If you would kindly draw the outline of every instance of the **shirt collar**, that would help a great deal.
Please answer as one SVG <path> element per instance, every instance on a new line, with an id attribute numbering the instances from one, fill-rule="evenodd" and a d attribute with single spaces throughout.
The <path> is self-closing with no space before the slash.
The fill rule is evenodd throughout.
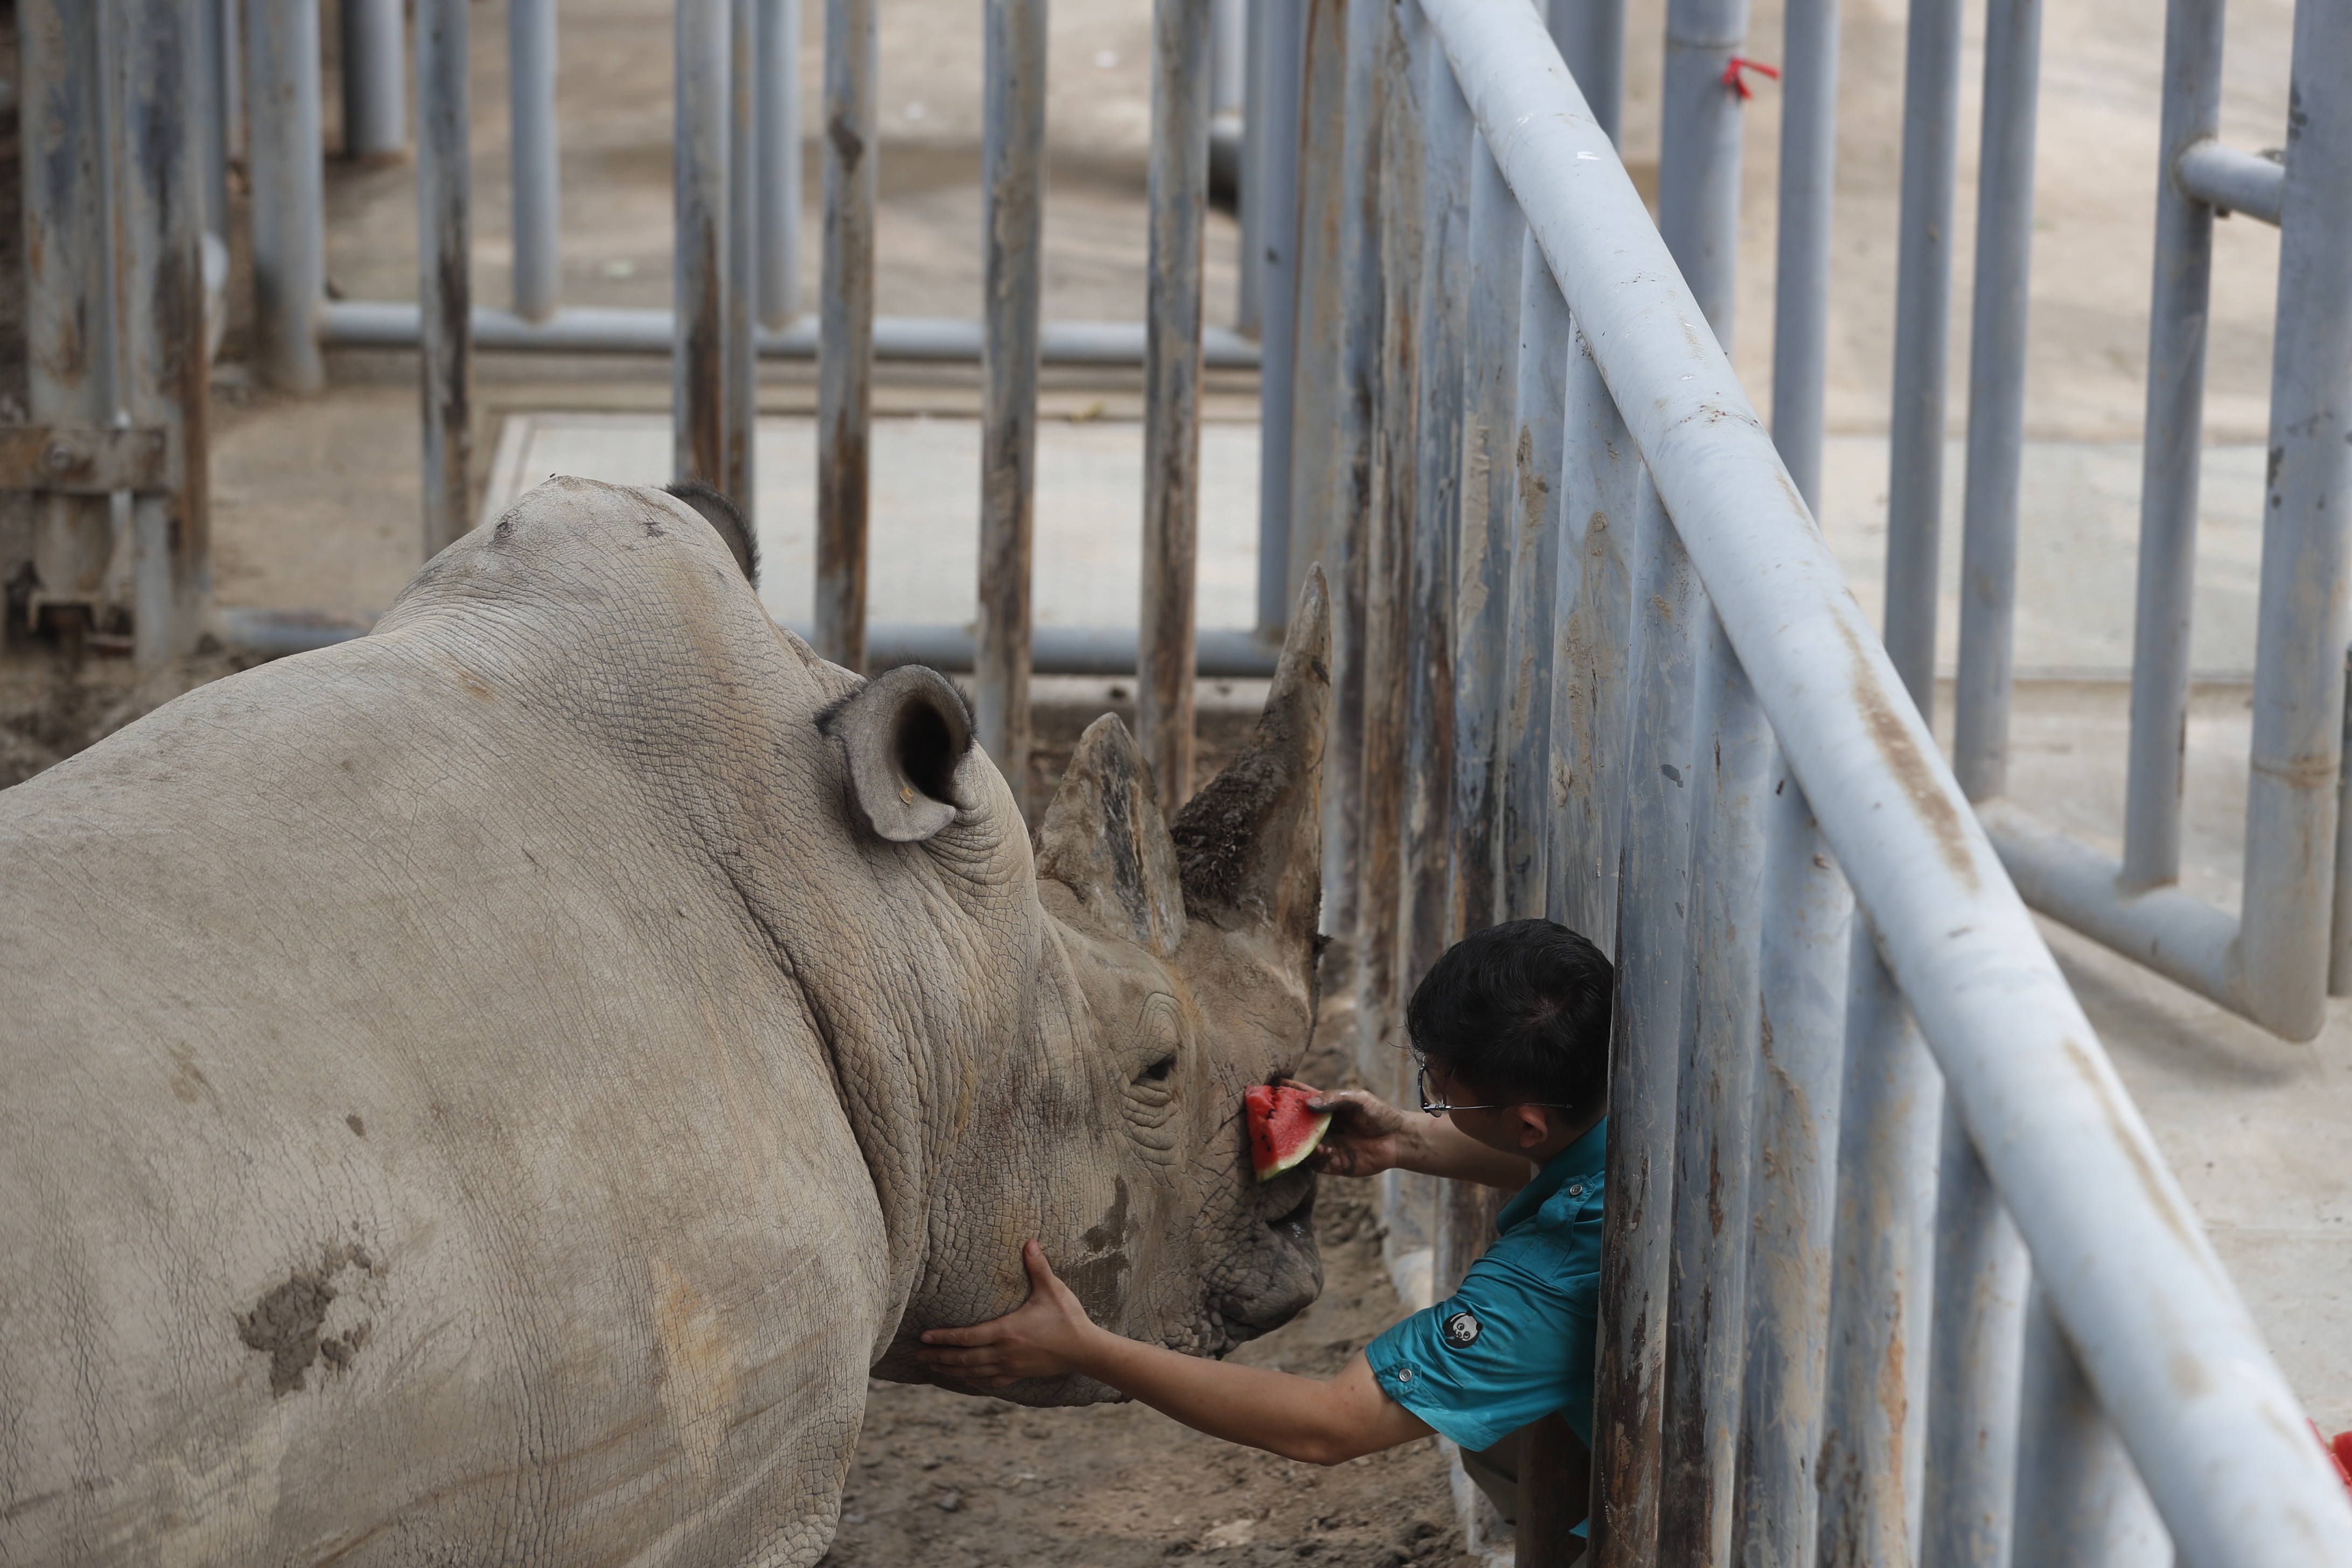
<path id="1" fill-rule="evenodd" d="M 1505 1231 L 1534 1216 L 1546 1202 L 1574 1179 L 1599 1177 L 1605 1166 L 1606 1116 L 1575 1142 L 1543 1164 L 1533 1181 L 1507 1203 L 1497 1217 L 1497 1231 Z"/>

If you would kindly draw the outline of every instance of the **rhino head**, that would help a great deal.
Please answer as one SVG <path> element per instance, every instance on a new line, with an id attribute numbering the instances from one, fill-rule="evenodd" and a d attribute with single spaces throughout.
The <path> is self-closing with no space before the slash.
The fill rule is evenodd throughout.
<path id="1" fill-rule="evenodd" d="M 1329 688 L 1328 604 L 1319 570 L 1305 584 L 1264 713 L 1248 745 L 1169 823 L 1146 763 L 1121 721 L 1107 714 L 1086 730 L 1034 839 L 972 852 L 978 861 L 1015 852 L 1031 939 L 1005 959 L 1024 972 L 985 979 L 1026 993 L 1025 1021 L 1000 1054 L 955 1084 L 954 1139 L 936 1163 L 925 1265 L 875 1374 L 898 1381 L 936 1381 L 912 1354 L 922 1330 L 979 1321 L 1015 1307 L 1027 1293 L 1018 1249 L 1033 1236 L 1097 1321 L 1133 1338 L 1212 1356 L 1286 1322 L 1320 1290 L 1321 1268 L 1311 1222 L 1315 1177 L 1301 1168 L 1261 1184 L 1255 1181 L 1242 1114 L 1244 1090 L 1296 1070 L 1313 1026 L 1320 880 L 1318 784 Z M 954 691 L 931 672 L 906 669 L 872 681 L 826 719 L 871 831 L 886 838 L 938 843 L 959 823 L 1018 821 L 1000 776 L 976 747 Z M 1079 1404 L 1115 1396 L 1085 1379 L 1017 1384 L 1003 1396 L 1033 1405 Z"/>

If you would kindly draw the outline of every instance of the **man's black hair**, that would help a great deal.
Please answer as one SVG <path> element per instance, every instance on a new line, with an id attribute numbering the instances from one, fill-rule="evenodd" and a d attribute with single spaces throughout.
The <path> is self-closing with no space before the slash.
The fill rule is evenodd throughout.
<path id="1" fill-rule="evenodd" d="M 1417 1056 L 1437 1059 L 1486 1103 L 1543 1102 L 1570 1107 L 1579 1115 L 1597 1107 L 1606 1095 L 1613 973 L 1611 963 L 1583 936 L 1550 920 L 1527 919 L 1495 925 L 1464 938 L 1439 959 L 1415 990 L 1405 1013 L 1408 1034 Z"/>

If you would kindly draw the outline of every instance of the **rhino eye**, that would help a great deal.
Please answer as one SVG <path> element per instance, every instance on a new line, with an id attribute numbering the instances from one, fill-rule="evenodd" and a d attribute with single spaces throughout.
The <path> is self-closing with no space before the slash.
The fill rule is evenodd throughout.
<path id="1" fill-rule="evenodd" d="M 1166 1081 L 1175 1068 L 1177 1059 L 1173 1054 L 1169 1054 L 1153 1062 L 1140 1076 L 1139 1081 L 1153 1083 L 1161 1083 Z"/>

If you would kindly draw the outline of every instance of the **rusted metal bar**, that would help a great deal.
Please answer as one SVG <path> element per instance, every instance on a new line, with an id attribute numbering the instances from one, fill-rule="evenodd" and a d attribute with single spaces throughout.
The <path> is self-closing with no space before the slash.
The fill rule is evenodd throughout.
<path id="1" fill-rule="evenodd" d="M 419 302 L 421 325 L 419 365 L 423 436 L 423 551 L 428 559 L 473 527 L 470 482 L 472 363 L 470 265 L 471 255 L 468 0 L 418 0 L 416 35 Z"/>
<path id="2" fill-rule="evenodd" d="M 1016 803 L 1026 809 L 1030 738 L 1029 708 L 1042 205 L 1045 171 L 1047 0 L 989 0 L 985 9 L 982 212 L 984 347 L 981 492 L 982 502 L 975 694 L 979 739 L 1011 784 Z"/>
<path id="3" fill-rule="evenodd" d="M 1295 234 L 1291 268 L 1294 279 L 1309 279 L 1308 286 L 1295 289 L 1286 515 L 1292 533 L 1286 562 L 1294 590 L 1310 564 L 1322 564 L 1333 597 L 1335 680 L 1347 658 L 1340 651 L 1341 553 L 1348 533 L 1339 508 L 1347 300 L 1341 229 L 1350 204 L 1342 178 L 1349 141 L 1347 115 L 1346 0 L 1305 0 L 1300 23 L 1297 117 L 1300 122 Z M 1327 769 L 1344 749 L 1327 747 Z"/>
<path id="4" fill-rule="evenodd" d="M 1935 1294 L 1920 1547 L 1921 1568 L 1969 1568 L 2000 1562 L 2011 1533 L 2023 1315 L 2032 1274 L 2023 1247 L 1970 1143 L 1957 1105 L 1948 1101 L 1943 1121 L 1933 1282 Z"/>
<path id="5" fill-rule="evenodd" d="M 799 113 L 800 0 L 757 0 L 758 165 L 760 258 L 759 315 L 762 327 L 779 332 L 793 323 L 798 295 L 798 245 L 802 179 Z"/>
<path id="6" fill-rule="evenodd" d="M 35 490 L 78 496 L 103 496 L 118 490 L 160 489 L 173 482 L 173 448 L 165 430 L 124 428 L 109 426 L 32 425 L 0 426 L 0 490 Z"/>
<path id="7" fill-rule="evenodd" d="M 264 374 L 274 385 L 295 393 L 315 393 L 325 385 L 315 317 L 324 297 L 323 177 L 320 125 L 319 8 L 314 0 L 252 0 L 246 11 L 247 162 L 256 311 Z"/>
<path id="8" fill-rule="evenodd" d="M 1527 235 L 1523 219 L 1516 226 L 1522 258 L 1518 279 L 1518 351 L 1516 356 L 1515 428 L 1509 445 L 1511 527 L 1508 631 L 1506 648 L 1505 732 L 1507 736 L 1500 832 L 1502 918 L 1534 917 L 1550 906 L 1550 844 L 1557 823 L 1553 759 L 1554 682 L 1567 616 L 1558 601 L 1564 521 L 1566 391 L 1570 360 L 1577 354 L 1572 322 L 1550 273 Z"/>
<path id="9" fill-rule="evenodd" d="M 1846 1016 L 1845 1077 L 1841 1100 L 1835 1230 L 1822 1433 L 1817 1482 L 1821 1495 L 1817 1549 L 1820 1568 L 1863 1568 L 1913 1560 L 1921 1476 L 1933 1257 L 1935 1173 L 1918 1156 L 1935 1142 L 1943 1094 L 1935 1063 L 1878 952 L 1866 920 L 1855 923 Z"/>
<path id="10" fill-rule="evenodd" d="M 1675 529 L 1646 483 L 1636 504 L 1634 650 L 1621 874 L 1625 900 L 1616 934 L 1617 996 L 1611 1051 L 1612 1113 L 1608 1146 L 1594 1419 L 1591 1549 L 1594 1568 L 1644 1568 L 1657 1562 L 1664 1468 L 1662 1447 L 1679 1047 L 1689 970 L 1688 933 L 1696 740 L 1697 654 L 1705 600 Z"/>
<path id="11" fill-rule="evenodd" d="M 1716 335 L 1727 353 L 1732 343 L 1735 318 L 1743 113 L 1739 93 L 1731 83 L 1732 63 L 1745 45 L 1748 0 L 1668 0 L 1658 178 L 1658 228 Z"/>
<path id="12" fill-rule="evenodd" d="M 1470 153 L 1468 317 L 1464 374 L 1466 406 L 1461 457 L 1462 500 L 1454 605 L 1453 780 L 1449 813 L 1452 835 L 1450 900 L 1456 936 L 1509 917 L 1503 891 L 1501 841 L 1507 737 L 1516 735 L 1506 717 L 1511 674 L 1506 657 L 1514 626 L 1514 447 L 1520 426 L 1513 407 L 1518 389 L 1520 265 L 1526 226 L 1481 138 Z"/>
<path id="13" fill-rule="evenodd" d="M 1256 0 L 1252 8 L 1254 35 L 1250 70 L 1256 96 L 1247 129 L 1253 148 L 1244 183 L 1255 227 L 1242 253 L 1242 273 L 1259 278 L 1261 428 L 1257 626 L 1269 642 L 1277 642 L 1307 568 L 1304 560 L 1294 562 L 1292 453 L 1297 382 L 1300 166 L 1305 129 L 1302 123 L 1302 75 L 1307 0 Z"/>
<path id="14" fill-rule="evenodd" d="M 727 281 L 729 251 L 727 155 L 730 110 L 730 0 L 679 0 L 676 13 L 674 173 L 675 237 L 672 333 L 674 479 L 723 487 L 727 471 Z"/>
<path id="15" fill-rule="evenodd" d="M 140 489 L 131 496 L 131 525 L 134 661 L 149 669 L 193 650 L 209 608 L 210 588 L 206 415 L 209 360 L 205 348 L 202 205 L 189 196 L 200 187 L 199 141 L 190 112 L 189 62 L 195 50 L 192 10 L 184 0 L 110 0 L 118 45 L 109 64 L 116 68 L 109 151 L 118 237 L 114 263 L 118 405 L 136 427 L 160 430 L 177 458 L 168 486 Z"/>
<path id="16" fill-rule="evenodd" d="M 1831 1285 L 1853 899 L 1802 792 L 1782 758 L 1771 773 L 1759 968 L 1759 1069 L 1756 1083 L 1756 1140 L 1751 1174 L 1745 1425 L 1739 1448 L 1735 1559 L 1744 1568 L 1810 1568 L 1819 1520 L 1813 1465 L 1820 1451 Z"/>
<path id="17" fill-rule="evenodd" d="M 2020 1426 L 2017 1436 L 2016 1521 L 2007 1560 L 2012 1568 L 2170 1568 L 2174 1547 L 2133 1464 L 2085 1379 L 2065 1335 L 2051 1314 L 2045 1295 L 2036 1287 L 2024 1313 Z"/>
<path id="18" fill-rule="evenodd" d="M 344 155 L 356 160 L 385 159 L 400 155 L 406 146 L 404 17 L 402 0 L 341 0 L 341 59 Z"/>
<path id="19" fill-rule="evenodd" d="M 816 618 L 818 652 L 845 668 L 864 668 L 866 642 L 872 366 L 874 358 L 875 222 L 878 195 L 877 35 L 877 0 L 826 0 L 824 83 L 825 205 L 820 313 Z"/>
<path id="20" fill-rule="evenodd" d="M 1137 739 L 1157 779 L 1163 809 L 1172 813 L 1191 795 L 1194 750 L 1193 683 L 1199 490 L 1199 391 L 1202 317 L 1202 252 L 1208 184 L 1211 59 L 1210 0 L 1155 0 L 1152 129 L 1148 189 L 1150 212 L 1145 381 L 1145 481 Z"/>
<path id="21" fill-rule="evenodd" d="M 529 321 L 544 321 L 554 313 L 561 292 L 560 193 L 561 162 L 556 104 L 557 26 L 555 0 L 508 0 L 511 189 L 514 258 L 512 289 L 515 314 Z"/>
<path id="22" fill-rule="evenodd" d="M 1722 1565 L 1731 1561 L 1737 1444 L 1741 1431 L 1749 1184 L 1759 1032 L 1759 921 L 1765 855 L 1763 803 L 1774 757 L 1770 731 L 1714 611 L 1706 608 L 1698 735 L 1692 787 L 1691 987 L 1681 1026 L 1682 1058 L 1676 1100 L 1671 1281 L 1667 1311 L 1657 1561 L 1666 1564 Z"/>
<path id="23" fill-rule="evenodd" d="M 730 0 L 728 75 L 725 320 L 723 349 L 725 447 L 723 478 L 717 487 L 730 499 L 756 535 L 756 435 L 758 370 L 755 331 L 759 289 L 759 145 L 757 135 L 758 0 Z"/>
<path id="24" fill-rule="evenodd" d="M 1562 782 L 1564 799 L 1547 858 L 1548 908 L 1552 917 L 1587 935 L 1605 952 L 1615 949 L 1628 773 L 1626 731 L 1632 687 L 1628 658 L 1636 624 L 1631 579 L 1640 504 L 1654 505 L 1625 425 L 1582 337 L 1572 332 L 1562 370 L 1564 405 L 1559 512 L 1562 533 L 1558 558 L 1549 773 Z"/>

